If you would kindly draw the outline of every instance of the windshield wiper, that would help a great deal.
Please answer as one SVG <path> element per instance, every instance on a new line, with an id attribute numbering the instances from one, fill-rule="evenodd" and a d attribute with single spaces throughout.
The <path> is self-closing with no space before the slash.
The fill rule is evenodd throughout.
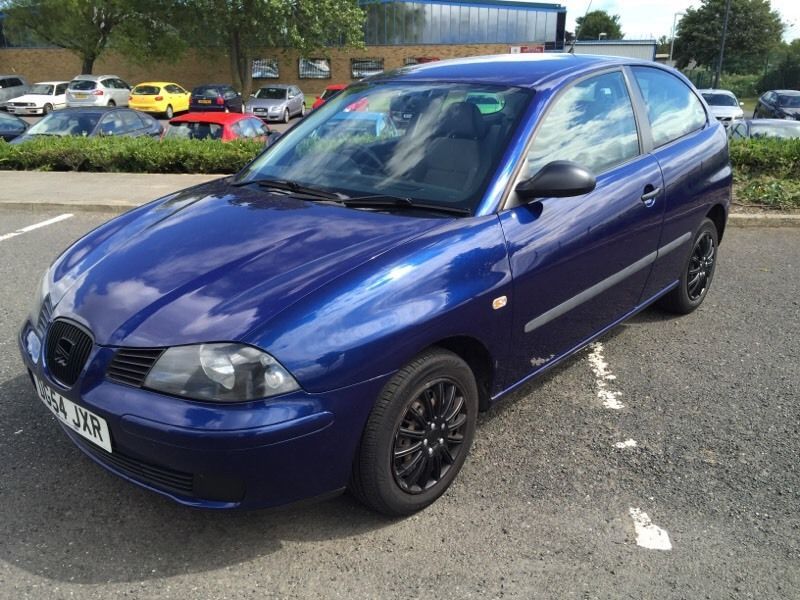
<path id="1" fill-rule="evenodd" d="M 304 185 L 292 181 L 280 179 L 264 178 L 237 182 L 230 184 L 239 187 L 254 184 L 262 187 L 275 189 L 318 198 L 341 201 L 345 196 L 340 194 L 322 189 Z"/>
<path id="2" fill-rule="evenodd" d="M 407 197 L 387 195 L 368 195 L 344 198 L 338 201 L 344 205 L 350 207 L 385 207 L 417 209 L 441 212 L 449 214 L 468 215 L 472 214 L 470 210 L 465 208 L 432 203 L 420 202 Z"/>

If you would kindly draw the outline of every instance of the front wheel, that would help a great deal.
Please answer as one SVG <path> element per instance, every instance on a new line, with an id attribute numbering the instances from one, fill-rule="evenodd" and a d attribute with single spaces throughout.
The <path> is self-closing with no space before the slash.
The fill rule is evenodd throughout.
<path id="1" fill-rule="evenodd" d="M 659 302 L 659 306 L 664 309 L 679 314 L 687 314 L 692 312 L 701 305 L 709 290 L 715 270 L 718 245 L 718 235 L 716 227 L 710 219 L 705 218 L 694 238 L 692 248 L 683 268 L 678 286 L 662 298 Z"/>
<path id="2" fill-rule="evenodd" d="M 305 118 L 304 117 L 306 113 L 306 108 L 304 102 L 301 106 L 300 115 L 301 118 Z"/>
<path id="3" fill-rule="evenodd" d="M 52 104 L 48 103 L 44 105 L 43 110 L 43 114 L 47 115 L 53 112 L 53 108 Z"/>
<path id="4" fill-rule="evenodd" d="M 471 369 L 460 357 L 446 350 L 434 348 L 420 355 L 399 371 L 384 387 L 370 414 L 355 461 L 349 487 L 354 496 L 372 509 L 390 516 L 408 515 L 427 507 L 446 491 L 462 467 L 474 437 L 478 407 L 477 385 Z"/>

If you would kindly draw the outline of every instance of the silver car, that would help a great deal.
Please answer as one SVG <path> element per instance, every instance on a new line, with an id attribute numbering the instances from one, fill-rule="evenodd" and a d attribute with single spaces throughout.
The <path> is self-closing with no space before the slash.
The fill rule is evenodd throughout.
<path id="1" fill-rule="evenodd" d="M 6 101 L 10 100 L 24 94 L 28 91 L 29 87 L 25 79 L 17 75 L 0 75 L 0 106 L 4 105 Z"/>
<path id="2" fill-rule="evenodd" d="M 113 106 L 128 107 L 131 87 L 116 75 L 79 75 L 70 82 L 67 91 L 66 100 L 68 107 L 103 106 Z"/>
<path id="3" fill-rule="evenodd" d="M 281 121 L 287 124 L 292 116 L 305 116 L 305 104 L 304 95 L 298 87 L 293 85 L 277 84 L 260 88 L 250 97 L 245 106 L 245 112 L 250 112 L 265 121 Z"/>

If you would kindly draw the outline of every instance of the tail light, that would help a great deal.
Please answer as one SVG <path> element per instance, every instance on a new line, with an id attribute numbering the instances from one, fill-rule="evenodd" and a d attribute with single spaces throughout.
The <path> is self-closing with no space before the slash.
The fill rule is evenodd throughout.
<path id="1" fill-rule="evenodd" d="M 163 100 L 163 96 L 159 96 L 161 95 L 157 96 L 156 96 L 154 100 L 157 101 L 161 101 Z"/>
<path id="2" fill-rule="evenodd" d="M 102 90 L 95 90 L 93 93 L 93 95 L 98 96 L 102 96 L 104 95 L 104 91 Z"/>
<path id="3" fill-rule="evenodd" d="M 133 102 L 133 96 L 129 96 L 129 103 L 132 102 Z"/>
<path id="4" fill-rule="evenodd" d="M 224 99 L 221 97 L 217 97 L 216 100 L 216 104 L 219 105 L 224 105 Z"/>

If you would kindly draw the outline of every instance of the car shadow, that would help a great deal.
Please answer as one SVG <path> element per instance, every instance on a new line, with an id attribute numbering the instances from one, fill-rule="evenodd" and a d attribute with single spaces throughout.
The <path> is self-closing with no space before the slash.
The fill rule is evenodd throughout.
<path id="1" fill-rule="evenodd" d="M 0 560 L 38 576 L 57 581 L 79 583 L 130 582 L 215 570 L 281 551 L 284 541 L 301 542 L 344 538 L 391 525 L 393 521 L 369 511 L 346 495 L 324 502 L 268 511 L 204 511 L 183 507 L 107 473 L 76 449 L 36 396 L 28 376 L 20 375 L 0 384 L 0 501 L 4 507 L 0 519 Z"/>

